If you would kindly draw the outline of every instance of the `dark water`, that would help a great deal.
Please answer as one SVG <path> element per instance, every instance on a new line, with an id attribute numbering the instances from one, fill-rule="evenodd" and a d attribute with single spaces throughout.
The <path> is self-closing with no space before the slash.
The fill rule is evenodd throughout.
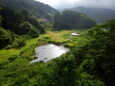
<path id="1" fill-rule="evenodd" d="M 42 61 L 47 62 L 54 58 L 61 56 L 63 54 L 64 54 L 69 51 L 69 49 L 62 46 L 58 46 L 53 44 L 47 44 L 49 45 L 45 45 L 38 47 L 35 48 L 36 57 L 39 57 L 36 59 L 31 61 L 30 63 L 32 63 Z"/>

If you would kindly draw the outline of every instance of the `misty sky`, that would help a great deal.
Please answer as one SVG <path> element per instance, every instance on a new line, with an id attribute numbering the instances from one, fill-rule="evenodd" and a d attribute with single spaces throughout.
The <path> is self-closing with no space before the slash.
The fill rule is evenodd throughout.
<path id="1" fill-rule="evenodd" d="M 77 7 L 78 6 L 91 7 L 105 8 L 114 9 L 115 11 L 115 0 L 36 0 L 42 2 L 51 6 L 57 9 L 68 8 Z"/>

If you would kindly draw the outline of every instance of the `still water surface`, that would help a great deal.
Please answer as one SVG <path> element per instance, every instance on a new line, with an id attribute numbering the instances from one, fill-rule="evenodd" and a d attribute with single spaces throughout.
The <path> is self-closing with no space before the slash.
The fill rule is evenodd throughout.
<path id="1" fill-rule="evenodd" d="M 35 50 L 36 55 L 35 56 L 39 58 L 36 59 L 31 61 L 30 63 L 33 63 L 41 61 L 47 62 L 54 58 L 61 56 L 63 54 L 64 54 L 69 51 L 69 49 L 64 47 L 65 46 L 59 46 L 52 44 L 47 44 L 49 45 L 45 45 L 38 47 L 36 47 Z"/>

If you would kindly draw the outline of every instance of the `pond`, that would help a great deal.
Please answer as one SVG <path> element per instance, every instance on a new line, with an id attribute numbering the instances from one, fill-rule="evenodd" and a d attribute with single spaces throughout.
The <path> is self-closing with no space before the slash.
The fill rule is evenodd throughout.
<path id="1" fill-rule="evenodd" d="M 36 55 L 35 56 L 39 58 L 36 59 L 31 61 L 30 63 L 33 63 L 41 61 L 47 62 L 54 58 L 59 57 L 63 54 L 64 54 L 69 51 L 69 49 L 64 47 L 65 46 L 59 46 L 52 44 L 47 44 L 49 45 L 45 45 L 38 47 L 36 47 L 35 50 Z"/>
<path id="2" fill-rule="evenodd" d="M 77 33 L 71 33 L 69 37 L 66 38 L 69 39 L 70 39 L 74 37 L 75 36 L 79 36 L 80 34 L 76 32 Z"/>
<path id="3" fill-rule="evenodd" d="M 76 33 L 72 33 L 69 35 L 73 36 L 77 36 L 81 34 Z"/>

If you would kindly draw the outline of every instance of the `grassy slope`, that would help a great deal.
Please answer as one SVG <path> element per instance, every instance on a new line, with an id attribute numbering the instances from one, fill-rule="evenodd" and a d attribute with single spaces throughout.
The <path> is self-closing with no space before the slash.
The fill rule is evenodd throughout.
<path id="1" fill-rule="evenodd" d="M 4 62 L 8 61 L 9 58 L 13 55 L 19 55 L 21 51 L 23 51 L 30 48 L 30 46 L 34 45 L 38 42 L 38 38 L 34 38 L 36 39 L 31 39 L 27 40 L 26 45 L 23 47 L 19 49 L 14 49 L 4 50 L 6 49 L 0 50 L 0 64 L 4 63 Z"/>

